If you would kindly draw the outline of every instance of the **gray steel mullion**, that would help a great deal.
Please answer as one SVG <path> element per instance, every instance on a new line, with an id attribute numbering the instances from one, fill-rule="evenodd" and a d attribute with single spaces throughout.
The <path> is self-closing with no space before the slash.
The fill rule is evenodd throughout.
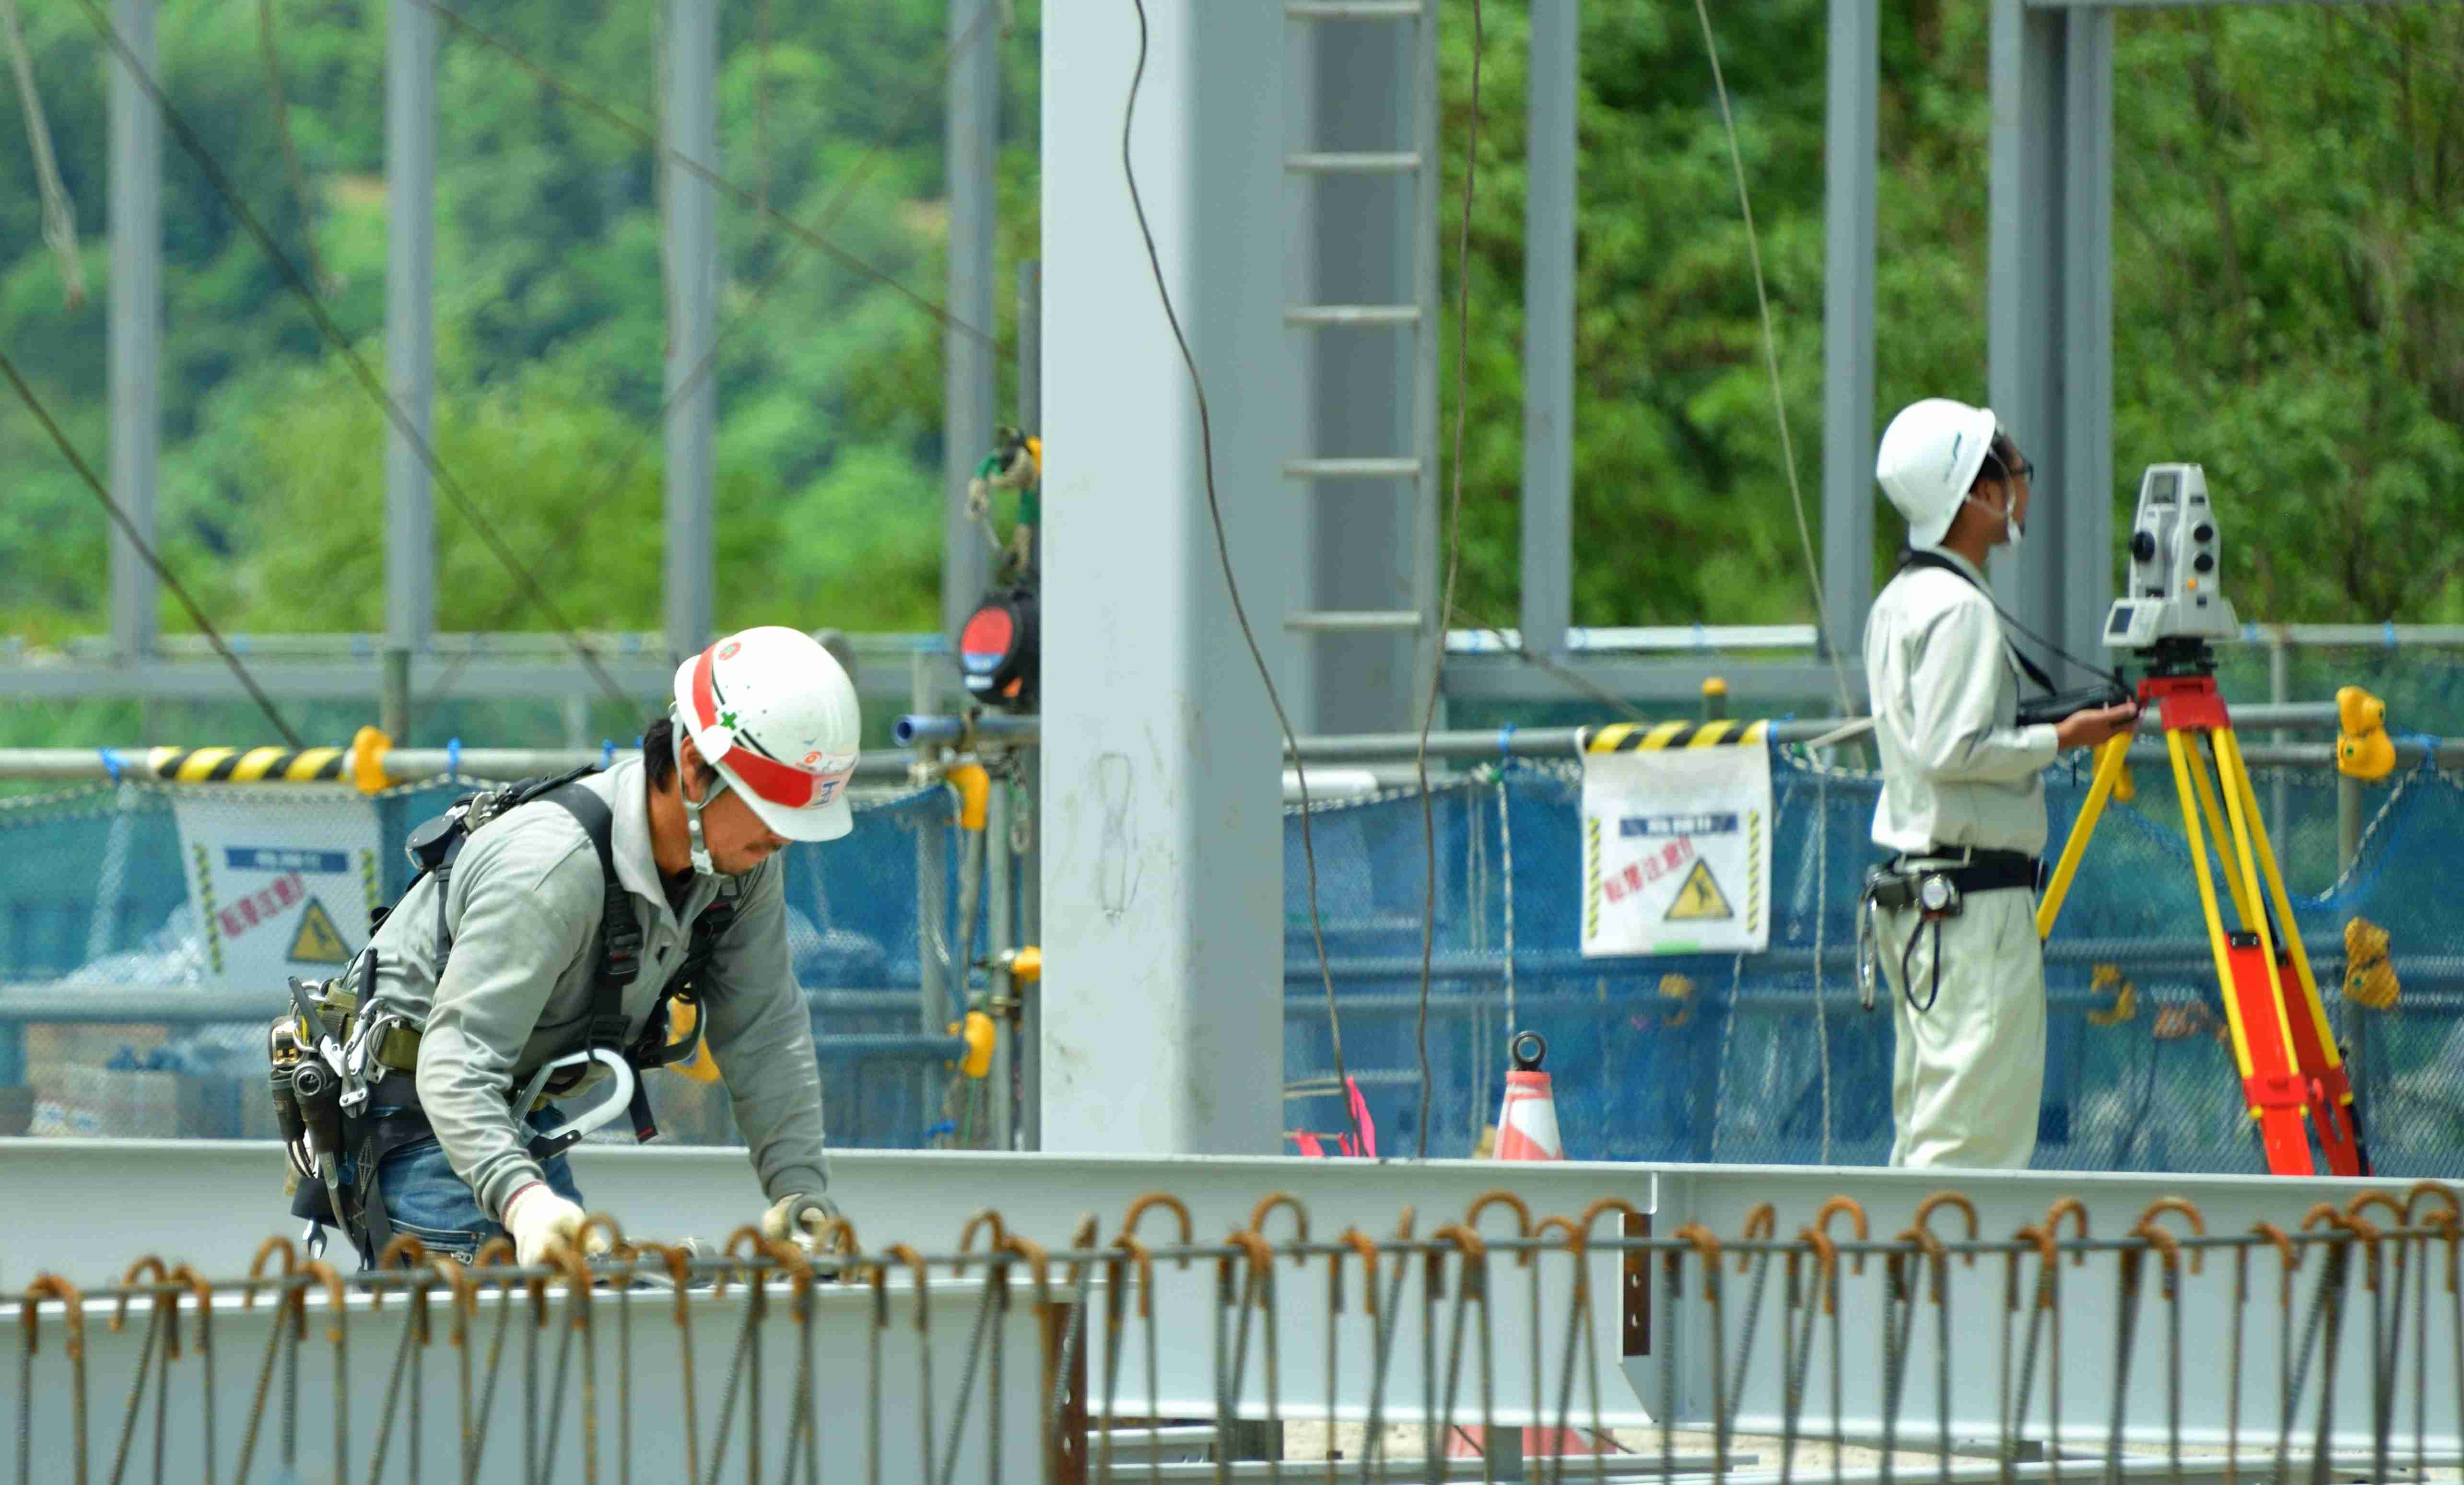
<path id="1" fill-rule="evenodd" d="M 1574 328 L 1574 283 L 1577 228 L 1577 137 L 1575 101 L 1579 89 L 1580 0 L 1534 0 L 1530 15 L 1526 256 L 1525 427 L 1521 525 L 1521 629 L 1537 652 L 1560 656 L 1567 648 L 1571 621 Z"/>
<path id="2" fill-rule="evenodd" d="M 1825 327 L 1825 395 L 1822 499 L 1823 572 L 1828 640 L 1851 666 L 1861 664 L 1861 627 L 1874 595 L 1873 540 L 1876 519 L 1874 453 L 1876 244 L 1878 182 L 1879 8 L 1877 0 L 1830 0 L 1829 37 Z"/>
<path id="3" fill-rule="evenodd" d="M 109 536 L 113 648 L 122 662 L 142 658 L 151 650 L 159 628 L 157 579 L 137 547 L 155 545 L 160 437 L 162 197 L 162 120 L 133 68 L 116 58 L 108 63 L 109 230 L 111 265 L 108 292 L 109 476 L 112 494 L 136 533 L 136 541 L 114 526 Z M 156 76 L 156 0 L 116 0 L 114 24 L 137 66 Z"/>
<path id="4" fill-rule="evenodd" d="M 703 376 L 689 389 L 686 383 L 715 347 L 717 266 L 716 188 L 678 160 L 678 155 L 715 172 L 719 166 L 715 89 L 717 55 L 717 0 L 671 0 L 667 8 L 665 131 L 665 264 L 671 320 L 664 367 L 664 388 L 670 401 L 665 441 L 665 629 L 671 659 L 693 654 L 710 640 L 714 622 L 714 486 L 716 377 Z"/>
<path id="5" fill-rule="evenodd" d="M 980 600 L 993 569 L 987 545 L 968 512 L 968 488 L 974 470 L 993 442 L 996 420 L 998 352 L 974 327 L 995 327 L 995 244 L 1001 48 L 996 25 L 986 20 L 987 35 L 975 35 L 979 14 L 997 0 L 948 0 L 947 33 L 951 49 L 945 87 L 945 171 L 950 209 L 944 341 L 942 631 L 955 635 Z"/>
<path id="6" fill-rule="evenodd" d="M 1442 184 L 1439 142 L 1440 113 L 1438 8 L 1432 4 L 1420 12 L 1415 40 L 1419 60 L 1415 120 L 1416 146 L 1421 158 L 1414 202 L 1414 299 L 1421 311 L 1414 351 L 1414 403 L 1415 447 L 1421 460 L 1407 589 L 1423 621 L 1414 646 L 1414 696 L 1422 695 L 1435 673 L 1443 642 L 1443 622 L 1437 610 L 1441 577 L 1439 375 L 1442 318 L 1439 312 L 1441 288 L 1438 205 Z"/>
<path id="7" fill-rule="evenodd" d="M 2045 632 L 2085 662 L 2102 661 L 2101 625 L 2114 594 L 2113 467 L 2113 16 L 2101 8 L 2070 11 L 2061 18 L 2066 30 L 2062 159 L 2065 181 L 2060 223 L 2063 282 L 2061 352 L 2062 426 L 2058 464 L 2037 498 L 2050 502 L 2042 525 L 2061 524 L 2060 628 Z"/>
<path id="8" fill-rule="evenodd" d="M 386 184 L 388 196 L 385 353 L 387 388 L 422 442 L 429 438 L 433 387 L 433 274 L 437 20 L 418 0 L 390 0 L 386 55 Z M 385 641 L 392 650 L 415 650 L 426 645 L 434 627 L 435 583 L 433 490 L 415 443 L 401 427 L 388 426 L 385 457 L 386 603 Z"/>

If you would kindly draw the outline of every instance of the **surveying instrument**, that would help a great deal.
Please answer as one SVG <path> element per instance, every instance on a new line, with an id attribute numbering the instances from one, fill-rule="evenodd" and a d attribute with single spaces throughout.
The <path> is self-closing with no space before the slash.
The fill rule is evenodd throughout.
<path id="1" fill-rule="evenodd" d="M 2272 1174 L 2316 1174 L 2312 1135 L 2333 1175 L 2371 1174 L 2353 1094 L 2257 806 L 2257 798 L 2227 709 L 2215 683 L 2212 641 L 2237 638 L 2238 622 L 2218 583 L 2217 532 L 2201 468 L 2194 464 L 2159 464 L 2144 471 L 2131 540 L 2129 587 L 2112 605 L 2102 636 L 2107 648 L 2133 650 L 2147 666 L 2137 698 L 2161 717 L 2201 906 L 2245 1098 Z M 2123 778 L 2131 733 L 2103 744 L 2086 799 L 2040 902 L 2035 922 L 2040 940 L 2049 935 L 2102 810 Z M 2239 928 L 2226 929 L 2210 867 L 2209 841 L 2212 839 Z"/>

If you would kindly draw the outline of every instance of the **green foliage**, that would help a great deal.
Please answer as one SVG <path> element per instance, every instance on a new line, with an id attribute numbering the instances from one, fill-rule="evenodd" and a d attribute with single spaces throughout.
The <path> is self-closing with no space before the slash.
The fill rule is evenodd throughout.
<path id="1" fill-rule="evenodd" d="M 935 0 L 856 7 L 817 0 L 760 0 L 723 16 L 718 170 L 757 199 L 720 198 L 718 621 L 877 629 L 930 627 L 937 616 L 940 471 L 941 123 L 947 5 Z M 440 25 L 436 270 L 439 624 L 451 628 L 549 628 L 553 621 L 446 487 L 455 488 L 573 623 L 655 629 L 661 621 L 661 408 L 671 389 L 660 252 L 658 6 L 473 0 L 456 11 L 539 65 L 535 74 L 449 23 Z M 176 141 L 165 139 L 163 550 L 220 626 L 241 632 L 382 627 L 385 414 Z M 307 200 L 286 172 L 253 6 L 165 0 L 157 28 L 161 75 L 173 102 L 294 264 L 321 269 L 324 302 L 366 368 L 382 379 L 387 212 L 384 116 L 386 6 L 379 0 L 274 0 L 275 45 Z M 106 473 L 104 45 L 80 4 L 20 8 L 66 186 L 80 211 L 89 302 L 66 307 L 32 189 L 0 193 L 0 337 L 98 471 Z M 0 623 L 38 644 L 107 623 L 103 516 L 39 428 L 13 404 L 0 410 L 0 450 L 12 481 L 0 512 Z M 1012 30 L 987 27 L 971 42 L 1001 53 L 1009 136 L 1031 141 L 1036 105 L 1036 7 L 1011 5 Z M 1033 154 L 1014 149 L 1003 161 L 1003 282 L 1036 240 Z M 12 87 L 0 118 L 0 161 L 31 158 Z"/>
<path id="2" fill-rule="evenodd" d="M 2452 8 L 2299 6 L 2116 12 L 2115 489 L 2095 493 L 2048 481 L 2055 498 L 2111 498 L 2124 526 L 2145 463 L 2195 458 L 2227 506 L 2235 598 L 2245 615 L 2287 622 L 2447 621 L 2464 610 L 2464 14 Z M 1744 228 L 1700 28 L 1683 6 L 1586 8 L 1579 112 L 1574 616 L 1578 624 L 1805 620 L 1814 612 L 1763 354 Z M 1923 1 L 1882 8 L 1876 426 L 1921 395 L 1986 399 L 1987 8 Z M 1768 280 L 1796 470 L 1819 550 L 1826 8 L 1817 0 L 1712 6 Z M 1473 259 L 1461 620 L 1511 620 L 1518 589 L 1526 17 L 1522 7 L 1486 3 Z M 1444 130 L 1458 152 L 1470 127 L 1471 0 L 1445 0 Z M 1460 155 L 1449 161 L 1441 239 L 1448 272 L 1444 436 L 1453 437 L 1455 241 L 1463 184 Z M 1878 562 L 1899 535 L 1885 507 Z"/>
<path id="3" fill-rule="evenodd" d="M 2127 505 L 2138 467 L 2156 458 L 2199 458 L 2228 507 L 2236 597 L 2245 613 L 2284 620 L 2451 619 L 2464 604 L 2464 12 L 2449 7 L 2281 7 L 2118 14 L 2114 491 L 2052 492 Z M 940 145 L 945 0 L 758 0 L 724 16 L 720 169 L 840 251 L 824 253 L 747 204 L 722 205 L 721 622 L 926 627 L 936 613 L 943 327 L 916 300 L 939 300 L 944 245 Z M 656 626 L 666 305 L 660 272 L 656 5 L 469 0 L 467 13 L 596 104 L 586 107 L 449 25 L 441 42 L 435 446 L 451 478 L 576 623 Z M 1575 429 L 1577 622 L 1764 622 L 1812 613 L 1726 135 L 1691 7 L 1587 6 L 1583 51 Z M 166 141 L 164 547 L 216 619 L 238 630 L 370 628 L 382 618 L 383 419 L 177 141 Z M 164 0 L 158 45 L 172 99 L 294 260 L 321 266 L 328 309 L 381 375 L 385 239 L 383 5 L 377 0 L 274 0 L 275 45 L 308 199 L 290 184 L 251 6 Z M 1984 396 L 1988 8 L 1915 0 L 1883 14 L 1877 424 L 1917 395 Z M 1771 299 L 1795 473 L 1819 545 L 1826 10 L 1822 0 L 1742 0 L 1713 8 Z M 1504 621 L 1515 610 L 1520 469 L 1526 9 L 1487 0 L 1472 236 L 1462 614 Z M 90 301 L 66 307 L 31 188 L 0 192 L 0 337 L 97 469 L 105 468 L 104 54 L 81 3 L 20 7 L 65 181 L 79 211 Z M 15 405 L 0 408 L 0 625 L 37 644 L 103 626 L 104 522 L 41 430 Z M 1021 3 L 1001 49 L 1005 108 L 996 325 L 1009 387 L 1015 263 L 1037 252 L 1036 7 Z M 547 627 L 548 616 L 440 491 L 440 622 L 458 627 Z M 1444 0 L 1445 440 L 1451 448 L 1457 214 L 1471 122 L 1471 0 Z M 0 160 L 20 183 L 30 152 L 14 103 L 0 110 Z"/>

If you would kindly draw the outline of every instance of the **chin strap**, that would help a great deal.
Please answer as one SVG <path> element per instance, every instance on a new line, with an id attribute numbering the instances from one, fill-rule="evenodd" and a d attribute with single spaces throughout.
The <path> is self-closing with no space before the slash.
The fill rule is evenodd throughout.
<path id="1" fill-rule="evenodd" d="M 674 756 L 678 773 L 678 796 L 686 816 L 692 866 L 697 875 L 708 877 L 721 876 L 707 849 L 701 819 L 702 812 L 730 787 L 727 779 L 714 768 L 700 798 L 696 800 L 687 793 L 683 783 L 685 771 L 680 741 L 687 735 L 682 721 L 671 709 L 674 735 L 678 740 Z"/>

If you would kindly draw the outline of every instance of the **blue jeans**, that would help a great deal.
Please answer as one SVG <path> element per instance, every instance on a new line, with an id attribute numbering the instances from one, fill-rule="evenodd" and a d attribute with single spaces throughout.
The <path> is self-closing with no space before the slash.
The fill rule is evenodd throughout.
<path id="1" fill-rule="evenodd" d="M 436 1139 L 432 1135 L 392 1151 L 378 1166 L 383 1204 L 394 1231 L 416 1237 L 431 1255 L 451 1256 L 468 1264 L 484 1242 L 506 1234 L 483 1212 L 472 1189 L 455 1173 Z M 583 1201 L 564 1154 L 560 1153 L 541 1163 L 546 1182 L 553 1190 L 579 1205 Z M 550 1107 L 529 1115 L 530 1127 L 543 1131 L 561 1123 L 561 1114 Z"/>

